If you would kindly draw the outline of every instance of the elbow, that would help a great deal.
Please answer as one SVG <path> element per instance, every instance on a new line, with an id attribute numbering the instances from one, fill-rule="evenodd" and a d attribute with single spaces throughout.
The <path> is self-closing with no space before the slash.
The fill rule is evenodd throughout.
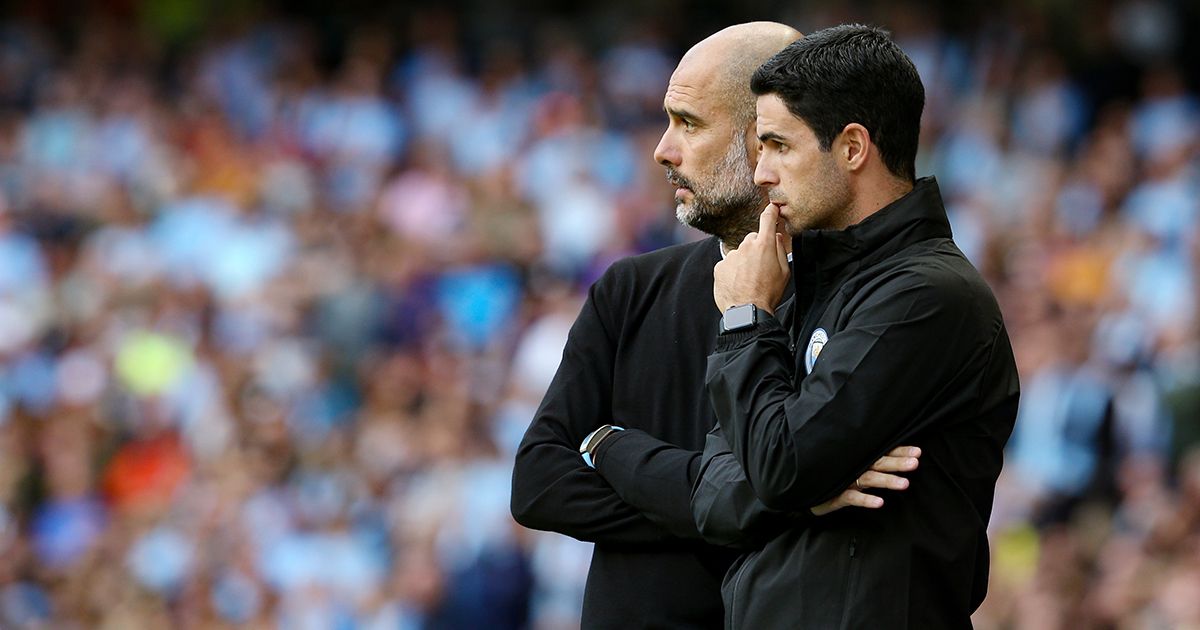
<path id="1" fill-rule="evenodd" d="M 536 497 L 526 497 L 514 490 L 510 500 L 510 512 L 514 520 L 520 525 L 528 529 L 545 530 L 550 529 L 550 524 L 540 507 Z"/>
<path id="2" fill-rule="evenodd" d="M 797 495 L 802 489 L 802 482 L 805 478 L 802 468 L 803 456 L 790 440 L 776 438 L 764 444 L 765 448 L 753 453 L 748 453 L 743 463 L 749 483 L 759 501 L 769 509 L 783 511 L 798 510 Z"/>
<path id="3" fill-rule="evenodd" d="M 531 527 L 530 522 L 531 512 L 529 503 L 520 496 L 514 483 L 514 488 L 510 497 L 510 512 L 514 520 L 519 524 L 525 527 Z"/>
<path id="4" fill-rule="evenodd" d="M 701 538 L 709 544 L 730 547 L 736 546 L 740 532 L 714 509 L 711 500 L 703 499 L 693 502 L 692 507 L 693 518 Z"/>
<path id="5" fill-rule="evenodd" d="M 711 497 L 698 493 L 694 493 L 690 502 L 691 514 L 698 531 L 704 539 L 708 539 L 713 529 L 711 520 L 709 516 L 711 512 L 712 504 Z"/>
<path id="6" fill-rule="evenodd" d="M 728 547 L 737 547 L 738 540 L 736 534 L 731 529 L 708 522 L 697 521 L 698 529 L 702 540 L 707 544 Z"/>
<path id="7" fill-rule="evenodd" d="M 530 510 L 528 505 L 518 504 L 515 500 L 510 503 L 510 509 L 513 519 L 520 525 L 526 528 L 533 529 L 538 529 L 537 524 L 537 520 L 533 512 Z"/>
<path id="8" fill-rule="evenodd" d="M 781 511 L 796 511 L 804 507 L 790 487 L 771 484 L 755 484 L 756 494 L 763 505 L 772 510 Z"/>
<path id="9" fill-rule="evenodd" d="M 526 528 L 539 529 L 537 525 L 539 521 L 537 494 L 529 491 L 530 484 L 522 473 L 521 458 L 518 457 L 513 475 L 510 497 L 510 512 L 515 521 Z"/>
<path id="10" fill-rule="evenodd" d="M 732 492 L 723 492 L 719 491 L 693 496 L 692 514 L 698 532 L 702 540 L 710 544 L 733 549 L 750 550 L 757 548 L 762 543 L 756 543 L 757 533 L 761 526 L 760 519 L 765 517 L 754 505 L 755 500 L 752 493 Z"/>

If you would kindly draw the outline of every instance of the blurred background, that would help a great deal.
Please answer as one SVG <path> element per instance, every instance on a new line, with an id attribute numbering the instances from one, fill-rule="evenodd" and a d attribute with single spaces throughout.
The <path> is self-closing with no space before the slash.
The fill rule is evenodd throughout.
<path id="1" fill-rule="evenodd" d="M 721 26 L 771 18 L 809 31 L 849 20 L 885 25 L 917 64 L 928 93 L 917 174 L 938 176 L 959 244 L 990 281 L 1006 314 L 1022 377 L 1024 398 L 994 505 L 990 595 L 974 619 L 978 628 L 1200 628 L 1200 354 L 1197 347 L 1200 232 L 1200 8 L 1183 0 L 941 2 L 738 2 L 736 7 L 688 6 L 678 0 L 493 3 L 480 0 L 418 5 L 113 0 L 3 3 L 0 41 L 0 628 L 570 628 L 577 625 L 590 546 L 564 537 L 520 529 L 507 512 L 514 450 L 557 366 L 564 339 L 589 285 L 614 259 L 699 237 L 675 222 L 670 189 L 650 154 L 666 123 L 660 106 L 668 77 L 683 50 Z"/>

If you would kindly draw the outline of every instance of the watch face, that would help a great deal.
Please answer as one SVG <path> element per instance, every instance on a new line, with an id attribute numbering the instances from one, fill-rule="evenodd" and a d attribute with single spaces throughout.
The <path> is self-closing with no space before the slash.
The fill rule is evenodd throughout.
<path id="1" fill-rule="evenodd" d="M 756 310 L 754 304 L 749 304 L 732 307 L 725 312 L 723 319 L 723 323 L 725 331 L 731 331 L 750 327 L 756 324 Z"/>

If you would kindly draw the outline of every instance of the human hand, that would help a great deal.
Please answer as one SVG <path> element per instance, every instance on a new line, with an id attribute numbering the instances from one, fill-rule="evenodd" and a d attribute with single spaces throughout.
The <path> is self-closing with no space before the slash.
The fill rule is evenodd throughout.
<path id="1" fill-rule="evenodd" d="M 787 250 L 790 245 L 790 238 L 775 231 L 779 216 L 778 207 L 770 203 L 760 215 L 759 232 L 748 233 L 737 249 L 730 252 L 714 268 L 714 300 L 721 313 L 734 305 L 753 304 L 771 314 L 782 299 L 790 273 L 790 266 L 787 260 Z"/>
<path id="2" fill-rule="evenodd" d="M 863 492 L 869 488 L 875 488 L 895 490 L 906 490 L 909 484 L 908 479 L 889 473 L 910 472 L 917 468 L 921 451 L 918 447 L 902 446 L 894 449 L 876 461 L 869 470 L 860 475 L 856 482 L 835 498 L 810 509 L 814 515 L 821 516 L 848 506 L 861 507 L 875 509 L 883 506 L 883 498 Z"/>

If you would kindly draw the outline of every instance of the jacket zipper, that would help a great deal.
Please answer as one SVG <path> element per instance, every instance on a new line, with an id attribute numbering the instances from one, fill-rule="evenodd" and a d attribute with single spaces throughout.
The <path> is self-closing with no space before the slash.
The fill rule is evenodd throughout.
<path id="1" fill-rule="evenodd" d="M 734 628 L 735 611 L 737 600 L 738 589 L 747 563 L 744 562 L 739 568 L 732 587 L 726 628 Z"/>
<path id="2" fill-rule="evenodd" d="M 839 628 L 846 628 L 847 616 L 849 611 L 851 598 L 850 587 L 851 589 L 851 578 L 854 571 L 854 559 L 856 554 L 857 538 L 852 536 L 849 546 L 849 560 L 846 567 L 845 577 L 843 583 L 843 602 L 841 619 L 838 625 Z"/>

